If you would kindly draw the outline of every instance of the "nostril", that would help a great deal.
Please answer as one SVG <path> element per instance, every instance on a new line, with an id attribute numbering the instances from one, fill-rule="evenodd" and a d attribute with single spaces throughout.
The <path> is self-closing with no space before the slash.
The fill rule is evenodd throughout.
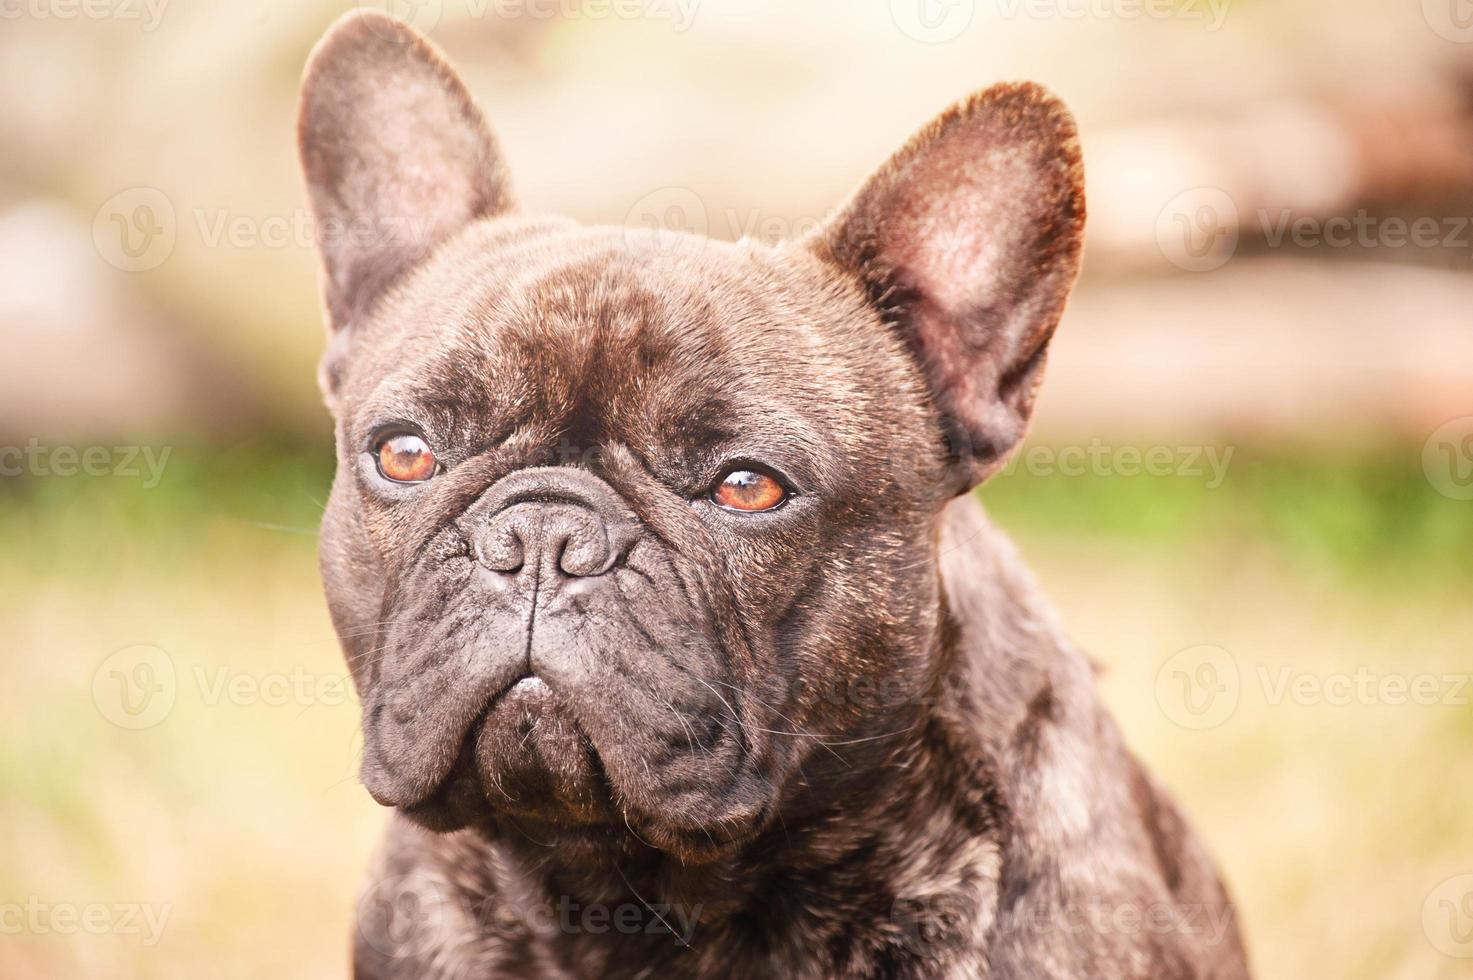
<path id="1" fill-rule="evenodd" d="M 474 547 L 475 557 L 479 563 L 490 570 L 506 573 L 515 573 L 525 565 L 526 551 L 525 542 L 514 526 L 503 525 L 492 533 L 483 536 L 476 542 Z"/>
<path id="2" fill-rule="evenodd" d="M 602 576 L 624 562 L 638 537 L 633 528 L 625 526 L 611 526 L 600 520 L 592 520 L 578 533 L 568 536 L 558 560 L 559 568 L 567 575 L 578 577 Z"/>
<path id="3" fill-rule="evenodd" d="M 601 522 L 580 514 L 567 529 L 561 540 L 557 563 L 558 567 L 564 574 L 575 577 L 585 577 L 601 575 L 609 569 L 612 550 L 609 545 L 606 532 Z"/>

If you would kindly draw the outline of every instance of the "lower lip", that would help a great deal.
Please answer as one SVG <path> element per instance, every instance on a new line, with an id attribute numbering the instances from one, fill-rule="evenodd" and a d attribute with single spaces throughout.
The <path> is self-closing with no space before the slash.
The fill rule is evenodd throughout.
<path id="1" fill-rule="evenodd" d="M 539 677 L 525 677 L 520 680 L 510 689 L 509 693 L 522 693 L 526 694 L 543 692 L 547 690 L 546 684 Z"/>

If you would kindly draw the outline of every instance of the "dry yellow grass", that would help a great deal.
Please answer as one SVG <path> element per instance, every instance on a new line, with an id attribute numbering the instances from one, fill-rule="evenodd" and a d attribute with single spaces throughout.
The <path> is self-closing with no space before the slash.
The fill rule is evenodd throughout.
<path id="1" fill-rule="evenodd" d="M 98 531 L 96 555 L 78 553 L 88 519 L 75 508 L 55 508 L 12 528 L 21 557 L 0 571 L 0 612 L 9 630 L 0 707 L 0 820 L 8 840 L 0 877 L 8 933 L 0 944 L 0 977 L 322 977 L 344 975 L 355 890 L 385 816 L 356 784 L 358 722 L 319 595 L 311 536 L 224 518 L 192 518 L 184 540 L 167 546 L 139 531 Z M 1459 597 L 1367 579 L 1357 584 L 1288 569 L 1256 549 L 1147 548 L 1030 533 L 1022 544 L 1076 638 L 1106 665 L 1101 686 L 1133 744 L 1183 802 L 1221 860 L 1240 904 L 1261 976 L 1457 977 L 1467 964 L 1438 950 L 1457 940 L 1435 902 L 1424 925 L 1424 903 L 1441 881 L 1473 871 L 1465 824 L 1473 806 L 1473 691 L 1461 690 L 1462 704 L 1327 703 L 1289 692 L 1273 703 L 1283 670 L 1321 680 L 1363 669 L 1380 678 L 1466 674 L 1473 613 Z M 1206 728 L 1158 693 L 1157 672 L 1174 652 L 1206 644 L 1227 650 L 1240 681 L 1234 709 Z M 114 669 L 138 682 L 137 662 L 155 667 L 154 687 L 171 668 L 175 689 L 169 711 L 121 716 Z M 107 658 L 142 643 L 158 653 Z M 108 719 L 158 721 L 132 731 Z"/>

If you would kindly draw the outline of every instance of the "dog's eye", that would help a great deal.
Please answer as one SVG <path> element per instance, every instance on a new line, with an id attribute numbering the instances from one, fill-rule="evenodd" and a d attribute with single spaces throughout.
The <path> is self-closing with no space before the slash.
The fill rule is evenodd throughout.
<path id="1" fill-rule="evenodd" d="M 435 472 L 437 464 L 433 453 L 423 438 L 412 433 L 401 432 L 384 436 L 378 443 L 375 451 L 379 473 L 388 480 L 400 483 L 418 483 L 429 479 Z"/>
<path id="2" fill-rule="evenodd" d="M 754 470 L 744 469 L 735 469 L 726 473 L 712 490 L 711 498 L 717 505 L 730 510 L 752 512 L 772 510 L 787 499 L 787 493 L 781 483 L 771 476 Z"/>

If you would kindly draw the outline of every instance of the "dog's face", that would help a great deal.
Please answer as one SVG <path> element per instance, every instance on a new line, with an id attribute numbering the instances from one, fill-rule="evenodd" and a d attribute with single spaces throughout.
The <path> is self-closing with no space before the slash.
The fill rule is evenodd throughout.
<path id="1" fill-rule="evenodd" d="M 306 76 L 301 121 L 302 159 L 323 241 L 325 299 L 332 333 L 321 379 L 337 423 L 339 469 L 324 523 L 321 554 L 331 609 L 364 706 L 364 782 L 375 797 L 439 829 L 515 819 L 583 838 L 624 833 L 695 861 L 748 841 L 780 809 L 804 760 L 839 743 L 857 745 L 907 724 L 930 678 L 939 610 L 935 518 L 946 501 L 988 475 L 1023 434 L 1048 339 L 1076 270 L 1083 210 L 1073 126 L 1059 105 L 1030 85 L 993 89 L 955 108 L 910 142 L 817 236 L 777 247 L 662 238 L 517 215 L 495 140 L 454 74 L 425 42 L 394 21 L 366 14 L 347 17 L 317 49 Z"/>

